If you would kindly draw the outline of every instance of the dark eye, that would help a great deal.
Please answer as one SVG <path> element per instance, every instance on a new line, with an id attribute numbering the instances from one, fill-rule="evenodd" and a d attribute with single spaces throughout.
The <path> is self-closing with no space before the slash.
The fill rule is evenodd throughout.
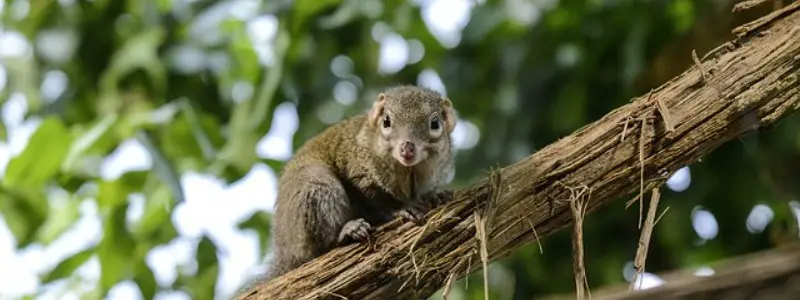
<path id="1" fill-rule="evenodd" d="M 383 128 L 389 128 L 391 126 L 391 122 L 389 116 L 387 115 L 385 115 L 383 119 L 382 124 Z"/>
<path id="2" fill-rule="evenodd" d="M 440 127 L 440 121 L 438 117 L 435 117 L 431 119 L 430 128 L 432 130 L 438 130 Z"/>

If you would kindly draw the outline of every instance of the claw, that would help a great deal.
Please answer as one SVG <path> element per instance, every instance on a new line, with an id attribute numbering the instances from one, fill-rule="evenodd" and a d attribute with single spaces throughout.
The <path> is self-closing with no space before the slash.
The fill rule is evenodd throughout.
<path id="1" fill-rule="evenodd" d="M 425 209 L 414 205 L 410 205 L 406 208 L 400 210 L 395 213 L 395 217 L 399 217 L 407 221 L 410 221 L 418 225 L 424 224 L 424 215 L 427 211 Z"/>
<path id="2" fill-rule="evenodd" d="M 362 218 L 351 220 L 345 224 L 340 232 L 338 240 L 340 244 L 349 241 L 353 241 L 357 242 L 361 241 L 366 240 L 369 236 L 370 231 L 372 230 L 371 225 Z"/>

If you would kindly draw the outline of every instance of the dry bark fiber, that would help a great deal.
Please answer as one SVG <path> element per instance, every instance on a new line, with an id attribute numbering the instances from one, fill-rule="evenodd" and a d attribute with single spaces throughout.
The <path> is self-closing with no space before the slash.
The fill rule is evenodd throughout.
<path id="1" fill-rule="evenodd" d="M 695 275 L 695 268 L 673 272 L 659 276 L 666 282 L 659 287 L 640 291 L 628 291 L 627 285 L 610 287 L 595 293 L 593 300 L 646 300 L 653 299 L 676 300 L 714 299 L 737 300 L 751 299 L 780 300 L 796 300 L 800 294 L 800 245 L 792 245 L 785 248 L 772 249 L 726 260 L 710 265 L 714 272 L 713 276 L 701 276 Z M 558 300 L 574 299 L 574 295 L 560 295 L 549 300 Z"/>
<path id="2" fill-rule="evenodd" d="M 697 64 L 660 87 L 548 146 L 528 158 L 494 172 L 490 177 L 455 193 L 454 201 L 430 213 L 426 225 L 420 226 L 394 221 L 379 228 L 370 242 L 340 247 L 283 276 L 245 292 L 239 299 L 424 299 L 450 282 L 482 267 L 481 252 L 491 261 L 535 240 L 534 228 L 540 238 L 571 224 L 569 199 L 574 199 L 576 191 L 584 191 L 589 213 L 621 197 L 661 185 L 672 172 L 695 161 L 724 143 L 772 124 L 798 108 L 800 93 L 800 3 L 796 3 L 735 30 L 737 38 L 697 59 Z M 403 284 L 402 289 L 391 288 L 399 279 Z"/>

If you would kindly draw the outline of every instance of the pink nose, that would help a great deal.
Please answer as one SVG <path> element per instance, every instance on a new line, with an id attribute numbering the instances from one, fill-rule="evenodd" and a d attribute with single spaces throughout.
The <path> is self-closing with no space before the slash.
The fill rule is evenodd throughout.
<path id="1" fill-rule="evenodd" d="M 401 145 L 400 150 L 400 156 L 404 158 L 409 160 L 414 158 L 415 154 L 415 147 L 413 143 L 409 142 L 405 142 Z"/>

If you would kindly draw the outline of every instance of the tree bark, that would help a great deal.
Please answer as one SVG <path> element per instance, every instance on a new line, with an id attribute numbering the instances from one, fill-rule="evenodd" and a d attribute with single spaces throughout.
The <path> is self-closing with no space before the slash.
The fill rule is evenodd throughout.
<path id="1" fill-rule="evenodd" d="M 449 283 L 485 266 L 481 259 L 481 251 L 491 261 L 506 256 L 515 249 L 567 226 L 571 221 L 569 200 L 580 198 L 588 202 L 588 212 L 594 211 L 621 197 L 659 186 L 676 170 L 692 163 L 726 142 L 770 125 L 797 109 L 800 102 L 800 3 L 796 3 L 734 30 L 737 38 L 709 52 L 691 68 L 660 87 L 546 147 L 524 160 L 492 172 L 488 178 L 455 193 L 454 201 L 429 213 L 425 225 L 417 226 L 395 220 L 377 229 L 370 242 L 340 247 L 283 276 L 250 289 L 241 295 L 239 299 L 423 299 Z M 398 282 L 404 283 L 398 292 Z"/>
<path id="2" fill-rule="evenodd" d="M 749 299 L 792 300 L 797 299 L 800 294 L 800 247 L 795 246 L 764 251 L 730 259 L 717 263 L 711 266 L 715 273 L 710 276 L 696 276 L 694 268 L 665 274 L 659 277 L 666 282 L 659 287 L 638 291 L 629 291 L 629 284 L 612 287 L 593 293 L 593 300 L 615 300 L 660 299 L 670 300 L 685 299 L 723 299 L 730 300 Z M 563 295 L 550 299 L 574 299 L 574 295 Z"/>

